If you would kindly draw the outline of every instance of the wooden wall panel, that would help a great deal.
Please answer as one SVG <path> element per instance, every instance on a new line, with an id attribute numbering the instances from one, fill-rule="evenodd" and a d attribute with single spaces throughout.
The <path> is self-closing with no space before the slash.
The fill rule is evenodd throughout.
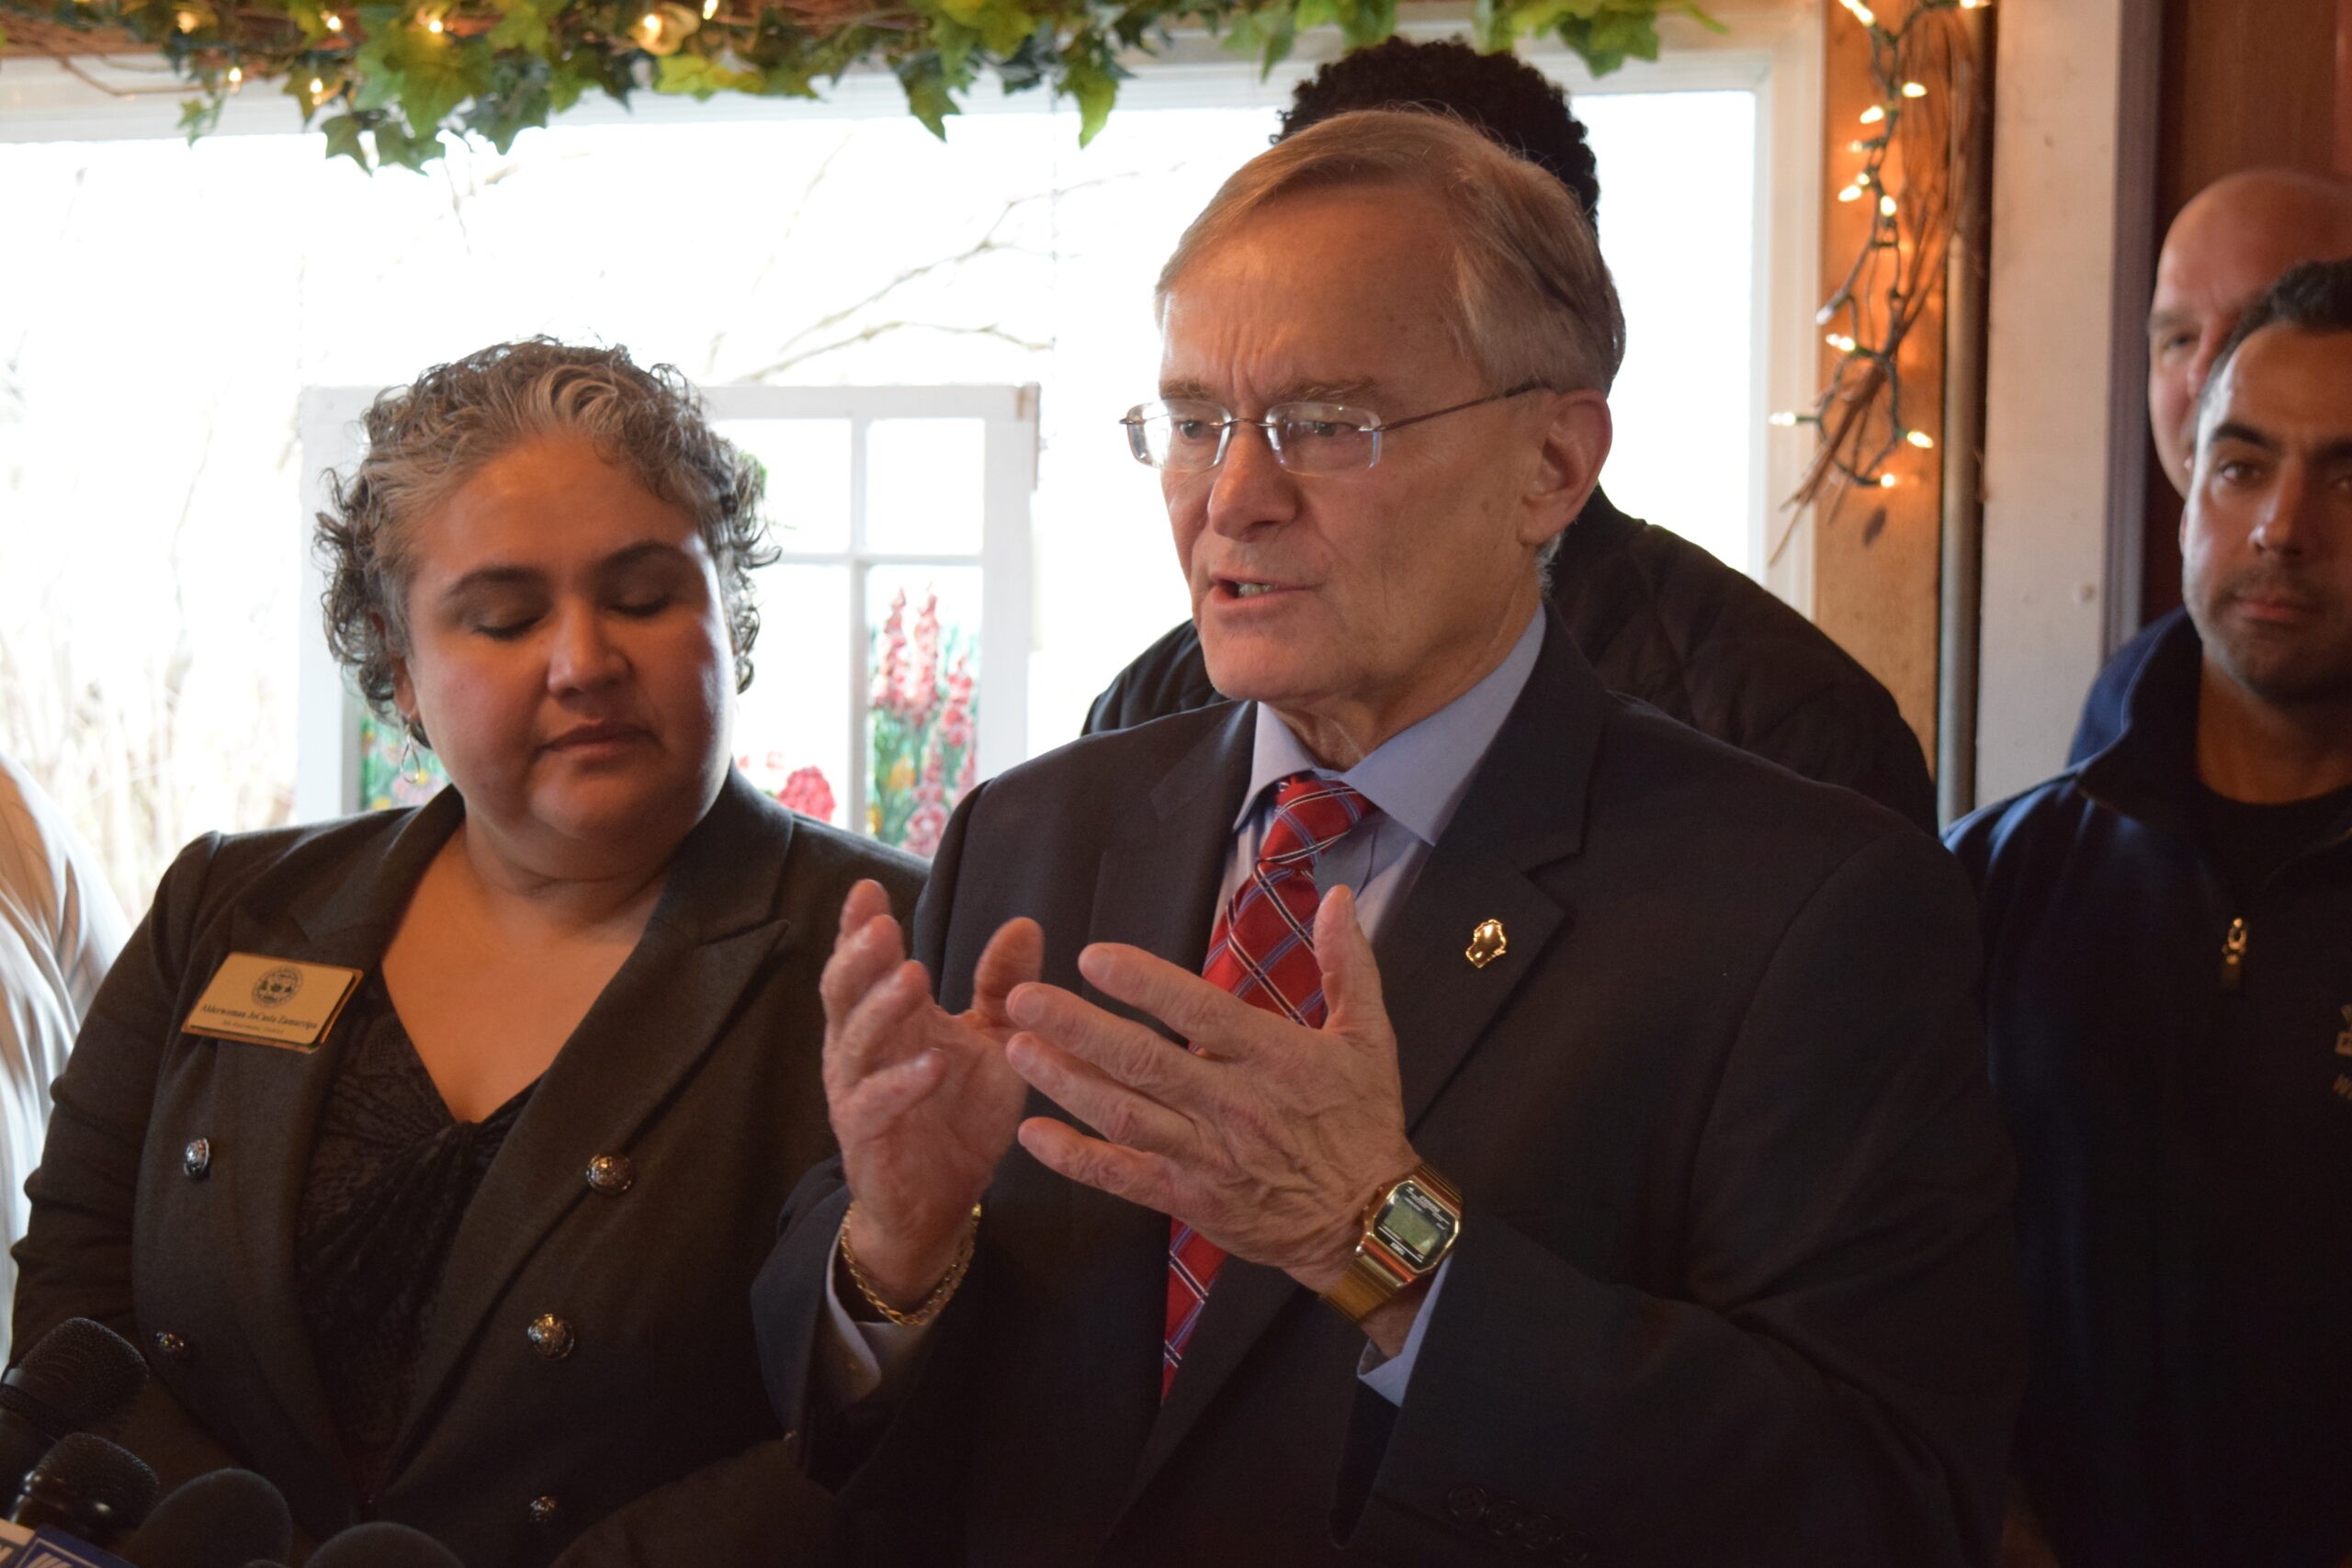
<path id="1" fill-rule="evenodd" d="M 1815 511 L 1814 619 L 1888 687 L 1930 759 L 1937 755 L 1939 576 L 1942 505 L 1940 453 L 1903 446 L 1890 462 L 1896 487 L 1868 492 L 1826 489 Z M 1823 189 L 1832 194 L 1849 184 L 1861 161 L 1848 144 L 1862 132 L 1858 117 L 1876 101 L 1866 35 L 1841 6 L 1826 0 Z M 1944 318 L 1940 299 L 1923 311 L 1899 355 L 1907 423 L 1940 441 L 1943 435 Z M 1872 208 L 1868 200 L 1844 204 L 1831 197 L 1823 201 L 1823 298 L 1838 288 L 1869 234 Z M 1821 370 L 1826 381 L 1838 356 L 1824 345 Z"/>

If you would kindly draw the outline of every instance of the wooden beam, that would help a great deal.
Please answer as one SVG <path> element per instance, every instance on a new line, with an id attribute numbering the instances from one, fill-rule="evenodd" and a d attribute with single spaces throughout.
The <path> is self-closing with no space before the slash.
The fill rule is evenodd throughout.
<path id="1" fill-rule="evenodd" d="M 1840 490 L 1834 479 L 1816 504 L 1814 532 L 1814 616 L 1817 624 L 1886 685 L 1931 760 L 1937 756 L 1939 625 L 1943 470 L 1937 452 L 1901 446 L 1888 466 L 1897 483 L 1883 491 Z M 1874 221 L 1874 200 L 1835 200 L 1861 163 L 1849 145 L 1861 130 L 1860 113 L 1878 102 L 1867 36 L 1843 6 L 1825 0 L 1824 161 L 1823 298 L 1838 288 L 1867 240 Z M 1896 357 L 1903 386 L 1905 424 L 1941 444 L 1944 437 L 1944 310 L 1939 296 L 1926 307 Z M 1826 381 L 1841 355 L 1825 346 L 1820 367 Z M 1905 0 L 1894 0 L 1887 20 L 1899 23 Z"/>

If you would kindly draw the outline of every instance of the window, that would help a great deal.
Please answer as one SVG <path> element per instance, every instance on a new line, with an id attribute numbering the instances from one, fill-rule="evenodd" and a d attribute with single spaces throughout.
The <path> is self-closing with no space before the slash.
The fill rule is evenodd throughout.
<path id="1" fill-rule="evenodd" d="M 306 760 L 340 755 L 347 715 L 302 699 L 317 596 L 286 520 L 306 515 L 303 388 L 381 387 L 492 341 L 534 333 L 628 344 L 640 359 L 672 361 L 710 391 L 855 399 L 861 388 L 1040 389 L 1026 571 L 982 566 L 983 595 L 1028 588 L 1025 606 L 986 604 L 979 772 L 1074 736 L 1091 698 L 1127 659 L 1187 612 L 1152 477 L 1126 457 L 1114 419 L 1151 387 L 1158 356 L 1149 283 L 1180 231 L 1229 171 L 1264 145 L 1308 53 L 1268 80 L 1212 47 L 1144 67 L 1097 142 L 1080 152 L 1072 114 L 1033 96 L 975 104 L 942 146 L 906 117 L 895 81 L 852 78 L 827 105 L 639 103 L 633 116 L 588 107 L 502 157 L 463 150 L 429 175 L 366 176 L 288 130 L 286 102 L 256 94 L 232 106 L 222 134 L 190 147 L 175 136 L 172 96 L 114 102 L 28 59 L 0 68 L 0 187 L 10 191 L 10 239 L 0 254 L 0 743 L 26 762 L 100 847 L 127 904 L 141 906 L 175 848 L 201 830 L 253 829 L 343 809 L 348 782 Z M 1741 6 L 1732 36 L 1589 85 L 1569 74 L 1602 164 L 1601 236 L 1629 307 L 1632 348 L 1618 389 L 1613 498 L 1757 570 L 1772 497 L 1761 414 L 1804 399 L 1816 278 L 1788 249 L 1814 220 L 1763 202 L 1757 167 L 1783 156 L 1804 105 L 1781 90 L 1805 36 Z M 844 822 L 870 803 L 847 709 L 850 638 L 780 608 L 803 578 L 777 578 L 743 724 L 804 724 L 831 751 L 778 745 L 780 768 L 820 767 Z M 831 502 L 798 469 L 770 499 L 788 547 Z M 1026 659 L 1012 690 L 1000 693 L 1007 626 Z M 801 718 L 769 712 L 791 686 L 808 694 Z M 888 594 L 862 602 L 871 634 L 887 625 Z M 1817 107 L 1800 168 L 1817 159 Z"/>

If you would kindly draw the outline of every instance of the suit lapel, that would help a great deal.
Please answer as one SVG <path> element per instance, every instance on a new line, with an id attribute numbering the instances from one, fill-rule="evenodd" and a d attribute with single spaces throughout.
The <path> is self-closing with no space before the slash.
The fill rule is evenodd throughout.
<path id="1" fill-rule="evenodd" d="M 527 1317 L 565 1303 L 522 1303 L 531 1311 L 511 1324 L 484 1322 L 532 1253 L 575 1203 L 588 1196 L 584 1168 L 599 1154 L 622 1152 L 707 1052 L 757 970 L 785 934 L 785 922 L 774 915 L 790 840 L 789 818 L 773 827 L 751 786 L 730 771 L 718 801 L 683 844 L 644 935 L 541 1078 L 469 1206 L 451 1248 L 417 1371 L 415 1395 L 394 1449 L 393 1470 L 407 1463 L 431 1427 L 450 1385 L 481 1332 L 512 1333 L 520 1348 Z"/>
<path id="2" fill-rule="evenodd" d="M 1418 1127 L 1512 992 L 1566 929 L 1570 915 L 1528 874 L 1581 848 L 1589 780 L 1607 712 L 1605 694 L 1552 611 L 1536 667 L 1441 840 L 1432 849 L 1405 902 L 1389 911 L 1375 945 L 1386 1006 L 1399 1045 L 1403 1100 L 1408 1131 Z M 1135 1473 L 1128 1500 L 1136 1499 L 1284 1307 L 1304 1292 L 1283 1271 L 1230 1258 L 1222 1266 Z M 1489 918 L 1504 925 L 1510 950 L 1482 968 L 1472 966 L 1465 953 L 1474 928 Z"/>
<path id="3" fill-rule="evenodd" d="M 278 1460 L 311 1472 L 286 1489 L 299 1495 L 346 1497 L 349 1485 L 331 1411 L 304 1322 L 295 1279 L 295 1244 L 313 1140 L 350 1031 L 342 1024 L 310 1054 L 214 1041 L 219 1103 L 235 1108 L 235 1124 L 279 1134 L 271 1146 L 225 1150 L 215 1170 L 225 1187 L 233 1277 L 247 1282 L 235 1295 L 236 1310 L 271 1391 L 293 1431 Z M 337 867 L 338 880 L 315 902 L 291 892 L 276 915 L 261 914 L 274 900 L 248 895 L 232 916 L 230 950 L 375 972 L 417 880 L 462 818 L 462 802 L 448 791 L 403 822 L 373 866 Z"/>

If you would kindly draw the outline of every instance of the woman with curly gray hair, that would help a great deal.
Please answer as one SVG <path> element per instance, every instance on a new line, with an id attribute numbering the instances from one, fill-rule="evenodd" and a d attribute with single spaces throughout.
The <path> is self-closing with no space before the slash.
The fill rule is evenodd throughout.
<path id="1" fill-rule="evenodd" d="M 875 877 L 904 915 L 922 883 L 918 863 L 775 807 L 729 768 L 730 694 L 748 682 L 758 621 L 749 573 L 765 561 L 759 470 L 713 431 L 682 377 L 608 350 L 536 340 L 488 347 L 380 397 L 367 416 L 368 450 L 319 521 L 329 640 L 363 695 L 439 756 L 453 785 L 426 806 L 314 827 L 199 840 L 183 853 L 102 993 L 62 1081 L 21 1261 L 17 1331 L 28 1341 L 74 1314 L 135 1332 L 157 1372 L 125 1438 L 169 1481 L 226 1464 L 256 1469 L 280 1487 L 309 1540 L 376 1517 L 421 1528 L 472 1565 L 821 1560 L 826 1504 L 798 1477 L 762 1392 L 745 1297 L 788 1189 L 831 1148 L 820 1076 L 819 976 L 849 886 Z"/>

